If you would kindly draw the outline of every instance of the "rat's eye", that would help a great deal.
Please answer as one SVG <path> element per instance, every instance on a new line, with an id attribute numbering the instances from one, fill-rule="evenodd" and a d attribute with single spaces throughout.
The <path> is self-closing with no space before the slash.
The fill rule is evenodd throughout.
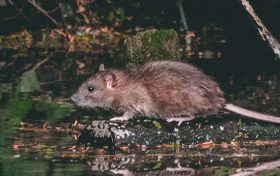
<path id="1" fill-rule="evenodd" d="M 93 92 L 94 91 L 94 87 L 93 86 L 89 86 L 88 89 L 89 92 Z"/>

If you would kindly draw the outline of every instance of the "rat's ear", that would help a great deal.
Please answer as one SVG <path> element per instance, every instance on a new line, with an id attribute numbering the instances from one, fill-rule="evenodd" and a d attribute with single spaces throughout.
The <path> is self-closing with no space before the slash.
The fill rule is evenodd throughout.
<path id="1" fill-rule="evenodd" d="M 113 88 L 117 83 L 116 75 L 113 73 L 109 73 L 105 75 L 104 78 L 104 79 L 106 83 L 107 88 Z"/>
<path id="2" fill-rule="evenodd" d="M 105 69 L 105 68 L 104 64 L 100 64 L 99 69 L 99 71 L 104 71 Z"/>

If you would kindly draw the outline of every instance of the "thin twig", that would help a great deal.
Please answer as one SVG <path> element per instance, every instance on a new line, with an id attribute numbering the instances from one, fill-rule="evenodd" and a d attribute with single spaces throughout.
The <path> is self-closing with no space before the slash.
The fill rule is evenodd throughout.
<path id="1" fill-rule="evenodd" d="M 7 17 L 2 18 L 1 20 L 11 20 L 16 19 L 20 14 L 21 16 L 22 10 L 23 9 L 19 9 L 20 11 L 15 15 Z"/>
<path id="2" fill-rule="evenodd" d="M 22 9 L 18 8 L 13 2 L 12 0 L 8 0 L 8 1 L 19 13 L 24 19 L 30 22 L 28 18 L 23 14 Z"/>
<path id="3" fill-rule="evenodd" d="M 182 4 L 182 0 L 177 0 L 177 4 L 179 9 L 182 21 L 184 28 L 184 29 L 187 33 L 189 29 L 188 30 L 188 25 L 186 19 L 184 11 Z"/>
<path id="4" fill-rule="evenodd" d="M 46 57 L 46 58 L 37 63 L 32 69 L 33 71 L 40 67 L 40 66 L 49 60 L 54 54 L 54 52 L 50 54 Z"/>
<path id="5" fill-rule="evenodd" d="M 59 6 L 56 6 L 56 7 L 50 10 L 46 10 L 47 13 L 53 13 L 59 9 Z"/>
<path id="6" fill-rule="evenodd" d="M 274 52 L 278 57 L 280 60 L 280 45 L 279 43 L 273 36 L 265 26 L 260 19 L 256 14 L 254 10 L 250 4 L 248 0 L 241 0 L 242 5 L 243 5 L 246 10 L 250 15 L 257 25 L 258 29 L 259 32 L 263 40 L 267 42 L 270 46 Z"/>
<path id="7" fill-rule="evenodd" d="M 56 20 L 51 17 L 46 10 L 45 10 L 36 3 L 35 0 L 28 0 L 28 2 L 32 5 L 43 14 L 47 17 L 55 24 L 58 26 L 59 24 Z"/>

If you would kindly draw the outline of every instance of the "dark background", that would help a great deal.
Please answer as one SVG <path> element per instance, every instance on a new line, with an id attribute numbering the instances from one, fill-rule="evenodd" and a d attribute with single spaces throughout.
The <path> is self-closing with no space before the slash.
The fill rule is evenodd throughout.
<path id="1" fill-rule="evenodd" d="M 208 26 L 215 24 L 221 28 L 227 42 L 220 49 L 225 59 L 230 61 L 228 64 L 236 64 L 248 68 L 248 66 L 257 67 L 261 67 L 267 69 L 274 69 L 279 63 L 279 59 L 277 59 L 269 46 L 261 39 L 256 26 L 242 6 L 240 1 L 236 0 L 184 0 L 183 4 L 189 27 L 191 31 L 199 31 L 204 26 Z M 184 32 L 180 18 L 179 11 L 174 0 L 156 0 L 158 1 L 143 0 L 135 1 L 131 0 L 109 1 L 97 0 L 88 6 L 101 20 L 102 25 L 110 26 L 112 22 L 107 17 L 110 12 L 122 7 L 126 16 L 133 16 L 132 21 L 127 21 L 116 29 L 119 31 L 123 31 L 137 27 L 174 28 L 183 36 Z M 46 28 L 52 28 L 56 27 L 53 23 L 28 3 L 25 1 L 13 1 L 17 8 L 21 9 L 24 16 L 20 14 L 13 19 L 6 20 L 6 18 L 17 14 L 18 10 L 13 6 L 9 4 L 0 8 L 0 35 L 7 35 L 25 29 L 34 31 Z M 280 38 L 280 22 L 279 18 L 280 6 L 280 1 L 276 0 L 259 0 L 250 2 L 258 15 L 277 40 Z M 58 7 L 58 3 L 63 1 L 42 1 L 37 2 L 47 10 L 52 10 Z M 61 22 L 63 21 L 60 9 L 58 9 L 49 14 L 58 21 Z M 75 1 L 68 1 L 74 11 L 78 9 L 75 6 Z M 74 19 L 74 23 L 83 23 Z"/>

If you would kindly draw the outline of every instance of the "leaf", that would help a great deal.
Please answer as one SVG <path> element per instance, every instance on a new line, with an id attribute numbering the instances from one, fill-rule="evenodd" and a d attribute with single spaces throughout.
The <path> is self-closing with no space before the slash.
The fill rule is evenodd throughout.
<path id="1" fill-rule="evenodd" d="M 162 127 L 160 123 L 156 121 L 153 122 L 155 126 L 157 129 L 161 129 Z"/>
<path id="2" fill-rule="evenodd" d="M 77 11 L 75 12 L 78 13 L 82 13 L 86 12 L 86 8 L 82 6 L 79 6 Z"/>
<path id="3" fill-rule="evenodd" d="M 204 143 L 199 144 L 200 148 L 206 149 L 209 148 L 214 147 L 215 144 L 214 143 L 211 139 L 210 141 L 202 142 Z"/>
<path id="4" fill-rule="evenodd" d="M 159 169 L 160 168 L 162 164 L 161 163 L 157 163 L 153 168 L 154 169 Z"/>
<path id="5" fill-rule="evenodd" d="M 17 91 L 20 92 L 34 92 L 35 90 L 39 90 L 40 88 L 40 87 L 37 75 L 35 70 L 31 70 L 24 72 L 21 77 L 20 80 L 20 81 L 17 86 Z"/>
<path id="6" fill-rule="evenodd" d="M 68 3 L 70 2 L 60 2 L 59 5 L 61 12 L 63 18 L 72 17 L 74 14 L 73 10 L 70 4 Z"/>

